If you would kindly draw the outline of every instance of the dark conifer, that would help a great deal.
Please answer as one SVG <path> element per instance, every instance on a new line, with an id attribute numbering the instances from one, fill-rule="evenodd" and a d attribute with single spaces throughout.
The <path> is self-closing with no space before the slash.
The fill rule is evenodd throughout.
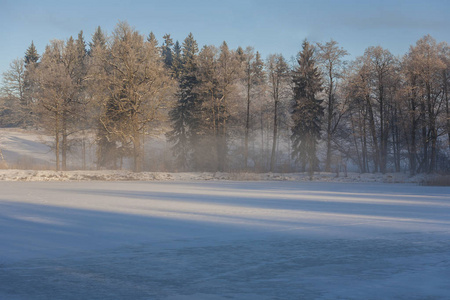
<path id="1" fill-rule="evenodd" d="M 173 48 L 173 61 L 172 66 L 173 74 L 174 78 L 178 79 L 180 77 L 182 69 L 182 51 L 181 46 L 178 41 L 176 41 Z"/>
<path id="2" fill-rule="evenodd" d="M 161 48 L 161 53 L 164 64 L 167 69 L 172 69 L 173 61 L 173 55 L 172 51 L 173 41 L 169 34 L 166 34 L 163 36 L 164 42 Z"/>
<path id="3" fill-rule="evenodd" d="M 302 50 L 297 57 L 298 66 L 294 72 L 293 78 L 294 88 L 294 99 L 292 115 L 293 124 L 291 139 L 293 143 L 292 157 L 301 162 L 303 170 L 307 165 L 310 178 L 312 178 L 313 173 L 318 167 L 318 159 L 316 153 L 317 142 L 320 137 L 321 125 L 321 119 L 324 113 L 321 104 L 322 100 L 318 100 L 316 97 L 322 90 L 322 84 L 321 77 L 314 56 L 315 49 L 309 42 L 305 40 L 302 46 Z"/>
<path id="4" fill-rule="evenodd" d="M 95 32 L 92 37 L 92 41 L 89 44 L 89 55 L 91 55 L 95 48 L 100 47 L 98 48 L 105 49 L 106 47 L 106 39 L 105 35 L 101 29 L 101 28 L 102 27 L 98 26 Z"/>
<path id="5" fill-rule="evenodd" d="M 197 111 L 199 106 L 198 103 L 198 97 L 194 90 L 198 82 L 196 75 L 197 67 L 196 59 L 198 51 L 198 46 L 191 32 L 184 42 L 182 47 L 181 62 L 181 69 L 179 81 L 179 90 L 177 94 L 177 103 L 169 114 L 172 125 L 172 129 L 168 134 L 169 141 L 173 144 L 173 150 L 176 157 L 177 166 L 184 171 L 188 166 L 193 147 L 197 139 L 198 115 Z"/>
<path id="6" fill-rule="evenodd" d="M 27 50 L 25 54 L 25 67 L 27 67 L 31 64 L 36 64 L 40 58 L 38 54 L 33 41 L 32 42 L 30 46 Z"/>

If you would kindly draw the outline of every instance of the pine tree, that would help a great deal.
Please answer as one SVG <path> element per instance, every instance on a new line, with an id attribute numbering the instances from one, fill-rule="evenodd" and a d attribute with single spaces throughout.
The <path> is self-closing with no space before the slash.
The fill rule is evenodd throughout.
<path id="1" fill-rule="evenodd" d="M 236 49 L 236 53 L 238 61 L 242 64 L 246 61 L 246 55 L 242 47 L 240 46 Z"/>
<path id="2" fill-rule="evenodd" d="M 197 111 L 199 109 L 198 100 L 198 95 L 194 90 L 198 82 L 196 74 L 197 70 L 197 60 L 198 46 L 191 32 L 188 37 L 184 40 L 181 57 L 180 58 L 181 66 L 179 82 L 179 89 L 177 95 L 177 103 L 169 113 L 169 115 L 172 125 L 172 129 L 167 135 L 169 140 L 173 145 L 172 150 L 176 157 L 177 166 L 183 170 L 187 168 L 189 163 L 190 157 L 197 141 L 198 119 L 199 115 Z M 175 61 L 177 61 L 178 49 L 176 52 Z"/>
<path id="3" fill-rule="evenodd" d="M 308 171 L 311 180 L 315 169 L 318 169 L 318 159 L 316 155 L 316 149 L 318 140 L 320 136 L 322 117 L 324 113 L 321 104 L 322 100 L 317 100 L 317 94 L 322 91 L 322 86 L 321 75 L 316 65 L 315 56 L 315 48 L 309 42 L 305 40 L 302 46 L 302 50 L 299 54 L 297 59 L 298 65 L 294 73 L 293 79 L 294 87 L 294 99 L 292 115 L 293 124 L 291 139 L 293 143 L 293 148 L 292 155 L 298 162 L 300 159 L 303 170 L 308 164 Z"/>
<path id="4" fill-rule="evenodd" d="M 27 67 L 30 65 L 36 64 L 38 61 L 40 57 L 38 54 L 33 41 L 32 42 L 30 46 L 27 50 L 25 54 L 25 67 Z"/>
<path id="5" fill-rule="evenodd" d="M 87 67 L 86 57 L 87 55 L 86 44 L 84 40 L 83 33 L 81 30 L 76 41 L 75 42 L 76 62 L 75 71 L 75 75 L 77 83 L 80 85 L 84 79 L 85 75 L 86 77 Z"/>
<path id="6" fill-rule="evenodd" d="M 172 69 L 173 61 L 173 55 L 172 51 L 173 41 L 169 34 L 166 34 L 163 36 L 164 42 L 161 48 L 161 52 L 164 64 L 167 69 Z"/>
<path id="7" fill-rule="evenodd" d="M 37 67 L 40 57 L 37 51 L 33 41 L 30 46 L 27 50 L 26 49 L 24 60 L 25 71 L 24 74 L 23 97 L 22 97 L 20 113 L 21 123 L 24 125 L 31 125 L 34 121 L 31 114 L 31 108 L 30 106 L 33 101 L 33 94 L 35 94 L 36 86 L 32 78 L 32 75 Z"/>
<path id="8" fill-rule="evenodd" d="M 106 47 L 106 37 L 102 30 L 100 26 L 98 26 L 95 32 L 92 37 L 92 41 L 89 44 L 89 55 L 92 56 L 94 49 L 96 49 L 98 47 L 101 49 L 105 49 Z"/>
<path id="9" fill-rule="evenodd" d="M 173 77 L 177 79 L 180 77 L 180 74 L 182 70 L 182 50 L 180 45 L 178 41 L 176 41 L 173 47 L 173 62 L 172 67 L 173 73 Z"/>
<path id="10" fill-rule="evenodd" d="M 147 40 L 150 44 L 152 49 L 153 48 L 157 48 L 158 46 L 158 39 L 157 41 L 156 37 L 153 32 L 150 32 L 148 38 L 147 36 Z"/>

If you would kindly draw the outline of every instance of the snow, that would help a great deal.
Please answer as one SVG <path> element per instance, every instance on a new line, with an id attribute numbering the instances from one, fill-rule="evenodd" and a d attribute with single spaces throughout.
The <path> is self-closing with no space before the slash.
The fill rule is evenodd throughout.
<path id="1" fill-rule="evenodd" d="M 450 188 L 374 182 L 329 182 L 325 179 L 318 182 L 301 181 L 298 177 L 256 181 L 231 181 L 217 180 L 229 174 L 185 173 L 180 174 L 152 173 L 136 175 L 158 181 L 78 181 L 76 173 L 62 173 L 66 178 L 38 183 L 39 172 L 26 179 L 16 179 L 12 173 L 29 171 L 7 170 L 0 185 L 0 299 L 162 299 L 171 300 L 204 299 L 447 299 L 450 286 Z M 127 172 L 97 172 L 114 180 L 126 177 Z"/>
<path id="2" fill-rule="evenodd" d="M 309 175 L 302 173 L 248 173 L 196 172 L 181 172 L 177 173 L 163 172 L 135 172 L 120 170 L 80 171 L 67 171 L 33 170 L 0 169 L 0 181 L 212 181 L 298 181 L 306 181 L 311 182 Z M 338 178 L 335 173 L 329 173 L 323 172 L 314 174 L 312 181 L 329 182 L 366 183 L 370 182 L 389 183 L 420 183 L 427 177 L 423 173 L 412 177 L 404 173 L 395 173 L 379 174 L 366 173 L 364 174 L 349 172 L 347 176 L 340 175 Z"/>
<path id="3" fill-rule="evenodd" d="M 36 165 L 41 166 L 43 165 L 48 167 L 50 163 L 55 161 L 54 155 L 49 145 L 51 144 L 51 137 L 46 136 L 34 131 L 24 130 L 16 128 L 0 128 L 0 149 L 6 162 L 10 165 L 22 165 L 26 164 L 27 166 Z"/>

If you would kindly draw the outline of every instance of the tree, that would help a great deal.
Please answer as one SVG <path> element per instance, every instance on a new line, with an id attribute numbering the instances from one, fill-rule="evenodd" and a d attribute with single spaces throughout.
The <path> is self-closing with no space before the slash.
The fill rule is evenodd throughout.
<path id="1" fill-rule="evenodd" d="M 34 120 L 31 117 L 31 113 L 32 109 L 31 106 L 34 102 L 33 97 L 36 93 L 36 87 L 33 82 L 32 75 L 35 69 L 38 65 L 40 57 L 32 40 L 30 47 L 26 50 L 24 60 L 25 71 L 24 72 L 24 85 L 23 98 L 24 100 L 21 107 L 24 119 L 27 125 L 33 124 Z"/>
<path id="2" fill-rule="evenodd" d="M 94 49 L 98 48 L 103 49 L 107 48 L 106 47 L 106 37 L 102 30 L 100 26 L 98 26 L 96 30 L 92 36 L 92 40 L 89 44 L 89 48 L 90 48 L 88 53 L 91 57 L 92 56 Z"/>
<path id="3" fill-rule="evenodd" d="M 117 158 L 124 152 L 119 150 L 120 141 L 118 141 L 117 137 L 109 133 L 100 120 L 113 120 L 114 117 L 107 114 L 114 114 L 114 104 L 112 98 L 105 99 L 109 93 L 104 88 L 101 78 L 104 78 L 106 72 L 105 67 L 105 60 L 109 59 L 107 40 L 106 34 L 102 30 L 100 26 L 98 26 L 92 37 L 92 41 L 88 44 L 90 48 L 88 53 L 89 57 L 88 74 L 89 82 L 88 80 L 87 88 L 92 98 L 91 104 L 94 114 L 92 122 L 96 128 L 96 146 L 97 168 L 108 168 L 117 169 Z M 109 109 L 103 109 L 104 101 L 110 102 L 105 106 Z"/>
<path id="4" fill-rule="evenodd" d="M 412 46 L 407 56 L 407 68 L 411 78 L 412 89 L 417 100 L 413 100 L 419 112 L 418 123 L 421 133 L 422 152 L 418 168 L 418 171 L 427 172 L 434 172 L 437 168 L 438 136 L 439 125 L 438 120 L 443 108 L 443 91 L 445 87 L 443 84 L 443 76 L 446 66 L 440 54 L 444 46 L 443 44 L 438 44 L 435 39 L 428 35 L 417 41 L 416 46 Z"/>
<path id="5" fill-rule="evenodd" d="M 102 63 L 98 75 L 100 88 L 105 94 L 102 98 L 102 114 L 100 118 L 100 122 L 109 135 L 122 144 L 122 146 L 131 145 L 134 164 L 133 170 L 137 172 L 142 170 L 143 160 L 142 137 L 150 131 L 149 126 L 153 123 L 161 121 L 163 117 L 162 111 L 170 97 L 172 85 L 164 66 L 153 38 L 146 42 L 140 34 L 126 23 L 120 22 L 113 31 L 112 43 L 105 56 L 98 58 Z"/>
<path id="6" fill-rule="evenodd" d="M 33 78 L 38 87 L 36 96 L 38 100 L 35 110 L 38 120 L 38 124 L 49 132 L 53 134 L 56 163 L 56 170 L 61 169 L 66 170 L 66 163 L 68 143 L 67 138 L 69 134 L 68 128 L 73 122 L 72 116 L 74 115 L 74 96 L 77 91 L 74 82 L 70 76 L 73 72 L 74 60 L 75 60 L 74 41 L 70 37 L 67 44 L 60 40 L 54 40 L 46 48 L 39 66 L 33 74 Z M 59 159 L 62 154 L 62 160 Z"/>
<path id="7" fill-rule="evenodd" d="M 29 66 L 37 63 L 40 57 L 37 51 L 33 41 L 32 42 L 30 46 L 27 50 L 25 54 L 25 66 L 27 67 Z"/>
<path id="8" fill-rule="evenodd" d="M 180 75 L 182 68 L 182 49 L 178 41 L 176 41 L 173 47 L 173 63 L 172 67 L 173 73 L 174 78 L 178 79 L 180 76 Z"/>
<path id="9" fill-rule="evenodd" d="M 170 120 L 172 124 L 172 130 L 167 135 L 169 140 L 173 145 L 172 149 L 176 158 L 176 165 L 183 170 L 187 169 L 192 153 L 195 148 L 198 141 L 198 128 L 200 113 L 200 108 L 198 96 L 195 90 L 199 82 L 197 78 L 197 64 L 198 46 L 191 32 L 183 42 L 182 53 L 179 59 L 176 54 L 174 62 L 180 59 L 179 84 L 179 88 L 176 96 L 177 102 L 169 113 Z M 195 161 L 193 165 L 198 165 Z"/>
<path id="10" fill-rule="evenodd" d="M 93 118 L 91 109 L 93 108 L 89 100 L 90 97 L 87 92 L 88 86 L 88 63 L 89 65 L 88 56 L 89 54 L 86 48 L 86 44 L 83 36 L 83 32 L 81 30 L 75 43 L 76 58 L 73 77 L 71 76 L 75 82 L 78 91 L 74 100 L 77 102 L 76 118 L 78 125 L 76 129 L 81 131 L 82 135 L 79 139 L 79 143 L 81 144 L 82 154 L 82 165 L 83 169 L 86 169 L 86 131 L 92 128 L 93 124 L 92 123 Z"/>
<path id="11" fill-rule="evenodd" d="M 233 103 L 237 98 L 235 89 L 240 70 L 236 52 L 229 49 L 227 44 L 224 41 L 219 49 L 212 46 L 205 46 L 199 54 L 198 65 L 199 67 L 198 76 L 200 83 L 198 89 L 202 106 L 202 112 L 201 125 L 199 126 L 200 140 L 197 145 L 198 149 L 197 153 L 203 153 L 202 169 L 218 171 L 224 171 L 226 166 L 228 151 L 228 127 L 230 118 L 232 114 Z"/>
<path id="12" fill-rule="evenodd" d="M 337 110 L 338 102 L 336 88 L 337 90 L 337 84 L 342 75 L 343 61 L 341 59 L 349 53 L 341 47 L 339 47 L 337 41 L 332 40 L 324 44 L 320 43 L 317 43 L 318 53 L 318 61 L 320 64 L 323 71 L 325 82 L 325 91 L 327 95 L 325 104 L 326 108 L 325 110 L 326 122 L 326 150 L 325 171 L 330 172 L 332 156 L 332 143 L 333 137 L 338 127 L 340 121 L 342 117 L 342 113 Z"/>
<path id="13" fill-rule="evenodd" d="M 248 163 L 248 151 L 249 137 L 251 122 L 251 111 L 252 93 L 254 88 L 264 83 L 265 78 L 264 65 L 263 61 L 261 59 L 259 52 L 254 53 L 254 49 L 251 47 L 247 47 L 244 53 L 243 61 L 244 73 L 244 84 L 246 88 L 246 105 L 245 126 L 244 149 L 244 168 L 247 169 Z"/>
<path id="14" fill-rule="evenodd" d="M 226 165 L 228 150 L 228 124 L 230 117 L 232 114 L 232 106 L 233 94 L 235 91 L 235 87 L 236 81 L 239 77 L 240 68 L 239 67 L 239 57 L 237 53 L 229 49 L 227 43 L 224 41 L 220 47 L 219 56 L 217 60 L 217 94 L 219 97 L 215 99 L 216 101 L 215 105 L 216 113 L 216 127 L 217 163 L 218 161 L 217 170 L 220 171 L 224 171 Z"/>
<path id="15" fill-rule="evenodd" d="M 299 54 L 297 59 L 298 65 L 294 72 L 293 78 L 294 88 L 294 101 L 292 113 L 293 125 L 291 138 L 293 143 L 293 147 L 292 156 L 301 161 L 303 170 L 307 164 L 311 180 L 313 175 L 314 170 L 318 168 L 318 159 L 316 155 L 316 149 L 321 130 L 321 119 L 323 115 L 323 108 L 321 105 L 322 100 L 318 100 L 316 97 L 322 90 L 322 86 L 321 75 L 316 65 L 315 54 L 315 48 L 306 39 L 302 45 L 302 50 Z"/>
<path id="16" fill-rule="evenodd" d="M 273 101 L 273 134 L 271 155 L 270 164 L 270 172 L 273 172 L 275 169 L 275 165 L 276 149 L 278 134 L 278 125 L 279 109 L 281 98 L 282 98 L 283 90 L 286 86 L 289 75 L 289 68 L 287 63 L 284 58 L 281 54 L 275 54 L 269 56 L 267 60 L 267 70 L 269 79 L 269 83 L 271 94 Z"/>
<path id="17" fill-rule="evenodd" d="M 148 37 L 147 38 L 148 43 L 149 41 L 150 47 L 150 48 L 155 49 L 159 48 L 158 47 L 158 39 L 157 41 L 156 37 L 153 32 L 150 32 Z"/>
<path id="18" fill-rule="evenodd" d="M 163 45 L 161 47 L 161 53 L 164 64 L 167 69 L 172 69 L 173 63 L 173 53 L 172 51 L 173 41 L 169 34 L 165 34 L 163 37 L 164 41 Z"/>
<path id="19" fill-rule="evenodd" d="M 375 162 L 377 162 L 378 167 L 376 165 L 375 170 L 379 168 L 380 172 L 385 173 L 386 169 L 388 152 L 388 143 L 390 131 L 390 126 L 394 125 L 391 119 L 391 112 L 393 100 L 389 91 L 393 88 L 395 75 L 395 61 L 393 56 L 389 51 L 378 46 L 379 47 L 369 47 L 366 51 L 364 55 L 370 74 L 370 80 L 372 88 L 371 95 L 374 100 L 373 109 L 378 116 L 379 122 L 379 129 L 377 130 L 374 125 L 371 125 L 372 135 L 377 135 L 378 144 L 374 141 L 376 156 Z M 371 121 L 371 124 L 375 124 L 375 121 Z M 371 107 L 372 110 L 372 103 L 370 103 Z"/>
<path id="20" fill-rule="evenodd" d="M 0 107 L 1 125 L 25 125 L 30 121 L 27 120 L 29 107 L 27 104 L 25 94 L 25 72 L 24 59 L 14 59 L 10 65 L 10 69 L 3 73 L 3 85 L 1 91 L 4 104 Z"/>

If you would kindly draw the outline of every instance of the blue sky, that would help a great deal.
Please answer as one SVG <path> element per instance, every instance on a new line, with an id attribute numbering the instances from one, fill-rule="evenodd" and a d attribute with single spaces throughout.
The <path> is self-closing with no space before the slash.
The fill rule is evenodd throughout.
<path id="1" fill-rule="evenodd" d="M 170 33 L 174 40 L 182 41 L 189 33 L 193 33 L 200 46 L 207 44 L 219 45 L 225 39 L 231 48 L 251 46 L 262 53 L 263 58 L 272 53 L 282 53 L 288 59 L 297 54 L 304 39 L 324 42 L 334 39 L 351 54 L 351 58 L 361 55 L 367 47 L 379 45 L 390 50 L 394 55 L 402 55 L 420 38 L 426 34 L 430 34 L 439 41 L 450 41 L 450 0 L 392 0 L 388 1 L 374 0 L 300 0 L 296 1 L 280 0 L 276 1 L 256 0 L 203 1 L 173 0 L 148 1 L 86 0 L 71 1 L 57 0 L 26 1 L 22 0 L 0 0 L 0 74 L 7 70 L 10 63 L 14 58 L 22 57 L 33 39 L 40 55 L 51 39 L 66 39 L 71 36 L 76 37 L 80 30 L 84 31 L 85 39 L 89 41 L 96 27 L 100 25 L 106 32 L 111 32 L 118 21 L 126 21 L 146 36 L 152 30 L 160 41 L 165 33 Z"/>

